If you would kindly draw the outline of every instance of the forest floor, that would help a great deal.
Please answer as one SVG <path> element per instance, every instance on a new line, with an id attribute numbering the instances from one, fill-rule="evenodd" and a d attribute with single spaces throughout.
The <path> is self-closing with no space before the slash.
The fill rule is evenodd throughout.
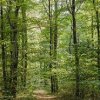
<path id="1" fill-rule="evenodd" d="M 57 96 L 48 94 L 48 92 L 44 90 L 35 90 L 34 92 L 33 90 L 33 95 L 36 99 L 37 100 L 57 100 Z"/>
<path id="2" fill-rule="evenodd" d="M 58 100 L 57 96 L 50 94 L 45 90 L 40 90 L 36 89 L 38 90 L 34 90 L 32 95 L 30 96 L 27 94 L 19 93 L 21 94 L 17 95 L 16 100 L 53 100 Z M 10 100 L 10 99 L 8 99 L 8 97 L 7 97 L 4 99 L 3 98 L 3 96 L 1 92 L 0 94 L 0 100 L 5 100 Z M 14 100 L 16 99 L 11 99 L 11 100 Z"/>

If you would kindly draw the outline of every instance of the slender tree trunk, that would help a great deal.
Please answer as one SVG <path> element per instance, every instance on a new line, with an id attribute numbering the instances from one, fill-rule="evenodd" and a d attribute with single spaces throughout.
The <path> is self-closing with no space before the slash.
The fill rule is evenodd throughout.
<path id="1" fill-rule="evenodd" d="M 80 81 L 79 68 L 79 63 L 78 50 L 78 44 L 77 39 L 76 26 L 76 21 L 75 8 L 76 8 L 75 5 L 75 0 L 72 0 L 72 16 L 73 26 L 73 30 L 72 28 L 73 32 L 73 39 L 74 49 L 75 59 L 76 73 L 76 100 L 78 100 L 80 96 L 80 88 L 79 90 L 80 85 Z"/>
<path id="2" fill-rule="evenodd" d="M 49 25 L 50 37 L 50 63 L 49 66 L 51 71 L 52 69 L 52 60 L 53 56 L 52 58 L 53 54 L 53 35 L 52 22 L 52 13 L 51 6 L 51 2 L 52 1 L 48 0 L 49 4 L 49 23 L 50 27 Z M 54 90 L 54 81 L 53 83 L 54 79 L 53 81 L 53 76 L 51 74 L 51 91 L 53 94 Z"/>
<path id="3" fill-rule="evenodd" d="M 3 13 L 3 9 L 2 0 L 1 2 L 1 7 L 0 5 L 1 9 L 1 19 L 0 17 L 1 21 L 1 32 L 0 30 L 1 34 L 2 46 L 1 45 L 2 49 L 2 63 L 3 77 L 3 85 L 4 91 L 4 95 L 6 95 L 7 91 L 7 81 L 6 68 L 6 46 L 4 42 L 5 38 L 4 29 L 4 22 Z"/>
<path id="4" fill-rule="evenodd" d="M 23 3 L 26 1 L 23 0 L 22 5 L 22 10 L 21 8 L 22 12 L 22 71 L 23 69 L 22 74 L 23 74 L 21 80 L 22 78 L 22 84 L 25 88 L 26 84 L 26 80 L 27 70 L 27 33 L 26 20 L 26 5 Z"/>
<path id="5" fill-rule="evenodd" d="M 17 87 L 17 74 L 18 60 L 18 28 L 17 24 L 18 22 L 18 18 L 19 8 L 20 8 L 18 4 L 18 1 L 14 1 L 15 4 L 16 2 L 16 4 L 15 8 L 12 7 L 13 3 L 14 2 L 10 1 L 8 3 L 8 20 L 10 27 L 11 31 L 10 35 L 11 45 L 11 60 L 10 75 L 11 79 L 10 80 L 10 85 L 11 95 L 15 98 L 16 97 Z M 12 15 L 14 16 L 11 16 Z"/>
<path id="6" fill-rule="evenodd" d="M 100 82 L 100 35 L 99 22 L 99 13 L 97 9 L 96 13 L 96 17 L 97 25 L 97 30 L 98 42 L 98 51 L 97 49 L 98 57 L 97 56 L 98 62 L 97 60 L 98 64 L 97 62 L 98 70 L 98 78 Z M 100 89 L 100 86 L 99 87 Z"/>
<path id="7" fill-rule="evenodd" d="M 55 0 L 55 17 L 54 21 L 55 19 L 54 32 L 54 59 L 55 63 L 54 64 L 56 65 L 54 65 L 56 69 L 57 65 L 57 47 L 58 39 L 57 41 L 58 37 L 58 22 L 57 24 L 58 14 L 57 12 L 58 8 L 58 2 L 59 1 Z M 54 92 L 57 92 L 58 90 L 58 81 L 56 73 L 55 72 L 54 81 L 55 81 Z"/>
<path id="8" fill-rule="evenodd" d="M 49 65 L 51 72 L 53 67 L 54 69 L 54 66 L 52 62 L 53 59 L 54 61 L 54 57 L 56 61 L 57 50 L 56 52 L 57 49 L 57 26 L 56 26 L 54 31 L 56 32 L 54 35 L 53 32 L 53 24 L 52 20 L 53 22 L 52 12 L 51 1 L 50 0 L 48 1 L 49 3 L 49 18 L 50 30 L 49 28 L 50 34 L 50 65 Z M 55 73 L 52 73 L 51 78 L 51 93 L 53 93 L 57 92 L 58 88 L 58 82 L 57 77 Z M 54 21 L 56 22 L 58 20 Z M 56 24 L 58 23 L 56 23 L 54 23 Z M 56 18 L 56 17 L 55 16 L 55 18 Z M 54 43 L 54 41 L 55 41 L 55 42 Z"/>
<path id="9" fill-rule="evenodd" d="M 14 31 L 15 29 L 15 27 L 12 33 L 11 34 L 11 43 L 12 47 L 11 54 L 11 70 L 10 68 L 11 72 L 11 94 L 15 97 L 16 97 L 16 93 L 17 89 L 16 90 L 17 86 L 17 73 L 18 59 L 18 48 L 17 35 L 17 31 Z"/>
<path id="10" fill-rule="evenodd" d="M 93 15 L 91 17 L 91 32 L 92 44 L 92 48 L 94 46 L 94 42 L 93 44 L 94 40 L 94 26 Z"/>
<path id="11" fill-rule="evenodd" d="M 72 35 L 70 35 L 69 46 L 69 53 L 72 54 L 71 45 L 72 47 Z"/>
<path id="12" fill-rule="evenodd" d="M 96 9 L 96 2 L 97 1 L 93 0 L 93 3 L 96 17 L 96 22 L 97 36 L 98 45 L 97 52 L 97 60 L 98 74 L 98 79 L 100 83 L 100 26 L 99 23 L 100 25 L 99 16 L 99 12 L 97 7 Z M 100 88 L 100 84 L 99 85 L 99 90 Z"/>

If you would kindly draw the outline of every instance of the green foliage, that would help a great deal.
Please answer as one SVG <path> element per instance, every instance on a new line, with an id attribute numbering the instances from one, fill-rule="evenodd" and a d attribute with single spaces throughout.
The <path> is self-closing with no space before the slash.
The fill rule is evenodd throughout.
<path id="1" fill-rule="evenodd" d="M 14 3 L 10 6 L 12 7 L 10 15 L 10 19 L 13 23 L 13 25 L 16 20 L 18 26 L 16 30 L 18 31 L 18 54 L 18 58 L 17 79 L 18 77 L 17 83 L 17 87 L 18 93 L 23 92 L 26 89 L 31 94 L 34 92 L 32 91 L 38 88 L 39 89 L 44 89 L 50 92 L 51 81 L 50 79 L 51 75 L 56 75 L 58 80 L 58 81 L 59 91 L 58 89 L 59 94 L 65 97 L 73 96 L 75 95 L 76 75 L 76 68 L 75 64 L 74 47 L 73 41 L 72 26 L 72 16 L 69 10 L 71 10 L 71 1 L 69 0 L 68 5 L 66 4 L 66 0 L 58 0 L 57 21 L 57 29 L 58 27 L 57 34 L 57 55 L 55 60 L 54 57 L 50 57 L 50 28 L 49 15 L 48 0 L 24 0 L 20 1 L 18 0 L 18 3 L 11 1 Z M 86 0 L 82 2 L 80 0 L 76 0 L 76 26 L 78 46 L 79 67 L 80 85 L 80 89 L 83 95 L 82 96 L 84 95 L 84 98 L 91 98 L 95 94 L 94 98 L 98 97 L 99 91 L 98 86 L 100 86 L 100 82 L 98 79 L 98 74 L 100 74 L 98 71 L 97 63 L 98 51 L 99 44 L 98 43 L 97 26 L 97 22 L 95 10 L 99 10 L 98 11 L 100 16 L 100 12 L 99 8 L 100 4 L 100 0 L 95 0 L 95 9 L 92 0 Z M 8 12 L 8 8 L 9 6 L 6 0 L 0 0 L 0 4 L 3 8 L 3 25 L 4 29 L 3 30 L 4 39 L 2 39 L 1 34 L 2 32 L 1 27 L 2 21 L 0 18 L 0 60 L 1 58 L 0 65 L 0 88 L 2 89 L 4 85 L 3 80 L 3 69 L 2 62 L 3 64 L 2 55 L 2 46 L 4 45 L 5 50 L 6 54 L 5 56 L 6 64 L 6 70 L 8 82 L 12 78 L 10 77 L 11 63 L 11 51 L 14 49 L 12 44 L 11 43 L 11 36 L 10 36 L 12 31 L 11 27 L 9 23 Z M 21 7 L 24 7 L 26 10 L 26 16 L 24 26 L 26 25 L 27 35 L 27 39 L 25 40 L 29 41 L 26 43 L 27 49 L 23 49 L 22 44 L 22 39 L 26 39 L 23 36 L 23 21 Z M 26 86 L 24 90 L 24 88 L 22 84 L 23 70 L 23 60 L 28 62 L 27 63 L 26 80 Z M 53 36 L 54 38 L 55 29 L 54 31 L 55 23 L 55 14 L 56 12 L 54 8 L 55 0 L 51 1 L 52 11 L 52 19 Z M 19 15 L 17 20 L 14 15 L 14 10 L 16 6 L 20 6 Z M 23 59 L 22 53 L 27 54 L 27 59 Z M 52 69 L 49 68 L 51 62 L 52 64 Z M 100 25 L 100 20 L 99 23 Z"/>

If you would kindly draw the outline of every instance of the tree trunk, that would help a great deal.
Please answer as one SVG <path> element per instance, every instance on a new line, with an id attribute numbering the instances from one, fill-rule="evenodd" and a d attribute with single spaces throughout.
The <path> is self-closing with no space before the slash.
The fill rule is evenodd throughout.
<path id="1" fill-rule="evenodd" d="M 49 25 L 50 37 L 50 62 L 49 66 L 51 71 L 52 71 L 52 57 L 53 53 L 52 55 L 53 51 L 53 36 L 52 23 L 52 15 L 51 6 L 51 2 L 52 1 L 48 0 L 49 4 L 49 23 L 50 27 Z M 53 77 L 51 74 L 51 91 L 53 94 L 54 90 Z"/>
<path id="2" fill-rule="evenodd" d="M 92 43 L 92 47 L 94 47 L 94 42 L 93 44 L 94 40 L 94 23 L 93 18 L 94 18 L 92 13 L 91 20 L 91 33 Z"/>
<path id="3" fill-rule="evenodd" d="M 96 9 L 96 4 L 95 0 L 93 0 L 93 3 L 96 17 L 96 22 L 97 36 L 97 40 L 98 44 L 97 51 L 97 60 L 98 74 L 98 79 L 100 83 L 100 30 L 99 22 L 100 24 L 99 19 L 99 12 L 97 7 Z M 100 88 L 100 84 L 99 85 L 99 90 Z"/>
<path id="4" fill-rule="evenodd" d="M 10 75 L 10 82 L 11 96 L 13 96 L 15 98 L 16 97 L 17 87 L 17 74 L 18 60 L 18 28 L 17 24 L 18 22 L 18 18 L 19 8 L 18 1 L 13 2 L 15 3 L 16 3 L 16 4 L 15 8 L 12 7 L 13 3 L 12 1 L 9 1 L 8 8 L 9 6 L 8 11 L 8 20 L 10 27 L 11 31 L 10 35 L 11 45 L 11 60 Z M 11 16 L 12 15 L 14 16 Z"/>
<path id="5" fill-rule="evenodd" d="M 26 1 L 23 0 L 22 4 L 23 4 L 21 9 L 22 11 L 22 79 L 21 77 L 22 81 L 22 84 L 25 88 L 26 84 L 26 80 L 27 68 L 27 33 L 26 20 L 26 5 L 23 3 Z"/>
<path id="6" fill-rule="evenodd" d="M 52 23 L 53 19 L 52 12 L 51 2 L 52 1 L 48 0 L 49 4 L 49 22 L 50 28 L 49 26 L 50 36 L 50 62 L 49 66 L 52 74 L 51 77 L 51 93 L 53 93 L 57 92 L 58 88 L 58 82 L 57 77 L 55 73 L 52 73 L 52 70 L 54 67 L 52 60 L 57 60 L 56 59 L 57 52 L 57 26 L 55 27 L 54 32 L 56 32 L 54 35 L 53 32 L 53 21 Z M 55 22 L 56 25 L 57 23 L 57 18 L 56 20 L 57 14 L 55 18 L 56 19 Z M 54 41 L 55 41 L 55 42 L 54 43 Z M 55 58 L 55 59 L 54 59 L 54 58 Z"/>
<path id="7" fill-rule="evenodd" d="M 4 88 L 3 92 L 4 90 L 4 95 L 8 94 L 7 93 L 7 81 L 6 68 L 6 46 L 4 42 L 6 42 L 3 40 L 5 40 L 4 27 L 4 22 L 3 13 L 3 9 L 2 0 L 1 2 L 1 19 L 0 17 L 1 21 L 1 28 L 0 33 L 1 31 L 1 36 L 2 46 L 1 44 L 2 50 L 2 63 L 3 77 L 3 90 Z"/>
<path id="8" fill-rule="evenodd" d="M 77 35 L 76 30 L 76 21 L 75 8 L 76 8 L 75 5 L 75 0 L 72 0 L 72 16 L 73 26 L 73 30 L 72 28 L 73 32 L 73 37 L 74 51 L 75 60 L 76 72 L 76 100 L 78 100 L 80 96 L 80 88 L 79 90 L 80 85 L 80 81 L 79 68 L 79 62 L 78 49 Z"/>
<path id="9" fill-rule="evenodd" d="M 57 22 L 58 16 L 57 9 L 58 11 L 58 2 L 59 1 L 55 0 L 55 17 L 54 21 L 55 19 L 54 30 L 54 67 L 57 68 L 57 47 L 58 39 L 57 41 L 58 37 L 58 26 Z M 55 85 L 54 83 L 55 87 L 54 85 L 54 91 L 57 92 L 58 90 L 58 81 L 56 73 L 55 72 L 54 79 Z"/>
<path id="10" fill-rule="evenodd" d="M 96 13 L 96 17 L 97 29 L 98 42 L 98 48 L 97 52 L 98 56 L 97 54 L 97 60 L 98 72 L 98 79 L 100 83 L 100 35 L 99 22 L 99 13 L 97 9 Z M 99 88 L 100 90 L 100 86 L 99 84 Z"/>

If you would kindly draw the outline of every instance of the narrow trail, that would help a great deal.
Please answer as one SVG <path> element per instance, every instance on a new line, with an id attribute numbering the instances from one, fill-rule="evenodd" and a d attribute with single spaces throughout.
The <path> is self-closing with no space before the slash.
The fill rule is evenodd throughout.
<path id="1" fill-rule="evenodd" d="M 15 98 L 17 99 L 8 99 L 11 100 L 59 100 L 56 98 L 58 97 L 53 95 L 47 94 L 49 93 L 45 90 L 36 90 L 32 92 L 34 93 L 33 94 L 30 98 L 28 95 L 22 94 L 19 95 Z M 7 99 L 3 99 L 3 96 L 0 92 L 0 100 L 5 100 Z M 7 96 L 7 98 L 8 98 L 8 97 Z"/>
<path id="2" fill-rule="evenodd" d="M 47 91 L 43 90 L 37 90 L 33 91 L 34 96 L 33 94 L 33 96 L 38 100 L 57 100 L 57 97 L 53 95 L 48 95 Z"/>

